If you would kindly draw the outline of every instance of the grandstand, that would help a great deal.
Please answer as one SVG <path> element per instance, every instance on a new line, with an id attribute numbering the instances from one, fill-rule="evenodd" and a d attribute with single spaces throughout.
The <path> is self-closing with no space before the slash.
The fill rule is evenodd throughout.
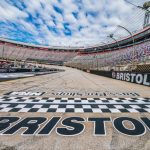
<path id="1" fill-rule="evenodd" d="M 80 53 L 80 54 L 71 61 L 65 64 L 68 66 L 75 67 L 82 69 L 99 70 L 104 70 L 108 71 L 112 70 L 121 71 L 134 71 L 138 65 L 142 65 L 143 67 L 148 66 L 149 66 L 150 60 L 150 26 L 147 27 L 137 33 L 132 36 L 134 37 L 128 37 L 119 41 L 118 42 L 107 45 L 96 47 L 91 48 L 89 49 L 85 49 L 85 51 Z M 134 43 L 132 42 L 132 38 L 134 38 Z M 150 68 L 149 67 L 148 72 Z M 119 48 L 118 46 L 119 43 Z"/>
<path id="2" fill-rule="evenodd" d="M 89 72 L 94 71 L 119 71 L 146 72 L 150 73 L 150 13 L 146 4 L 141 8 L 146 10 L 140 10 L 145 13 L 144 24 L 142 30 L 139 26 L 136 31 L 131 31 L 127 28 L 120 25 L 116 28 L 121 28 L 130 34 L 122 37 L 114 38 L 114 32 L 107 37 L 111 38 L 114 41 L 105 41 L 93 46 L 79 47 L 62 47 L 46 46 L 30 44 L 11 40 L 10 39 L 0 38 L 0 51 L 1 67 L 5 68 L 7 63 L 16 64 L 20 62 L 24 64 L 28 63 L 37 64 L 62 65 L 75 68 Z M 6 63 L 2 63 L 5 61 Z"/>
<path id="3" fill-rule="evenodd" d="M 29 45 L 25 43 L 17 43 L 17 42 L 5 39 L 0 38 L 0 55 L 1 59 L 5 60 L 9 60 L 14 61 L 12 60 L 25 61 L 35 61 L 43 63 L 63 65 L 64 62 L 66 66 L 68 66 L 73 67 L 81 69 L 94 70 L 112 70 L 112 69 L 117 71 L 120 70 L 126 71 L 130 71 L 134 69 L 139 65 L 145 66 L 150 63 L 150 25 L 142 30 L 133 35 L 133 37 L 128 37 L 114 43 L 115 42 L 108 44 L 110 45 L 104 45 L 95 47 L 85 48 L 72 49 L 45 47 L 34 45 Z M 132 39 L 134 36 L 134 44 L 132 40 Z M 118 46 L 119 43 L 119 48 Z"/>
<path id="4" fill-rule="evenodd" d="M 78 51 L 76 50 L 73 52 L 69 50 L 57 49 L 52 49 L 48 47 L 39 46 L 35 45 L 31 45 L 24 43 L 18 43 L 14 41 L 9 40 L 0 38 L 0 55 L 1 59 L 7 60 L 30 61 L 40 61 L 50 63 L 50 62 L 55 63 L 61 64 L 62 63 L 70 60 L 75 56 L 76 56 Z"/>

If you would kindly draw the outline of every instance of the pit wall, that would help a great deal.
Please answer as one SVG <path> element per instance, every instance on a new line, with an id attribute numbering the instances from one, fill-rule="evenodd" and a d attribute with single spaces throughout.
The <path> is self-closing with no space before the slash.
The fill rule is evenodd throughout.
<path id="1" fill-rule="evenodd" d="M 35 68 L 31 69 L 23 68 L 0 68 L 0 73 L 22 73 L 37 72 L 42 72 L 57 71 L 64 71 L 62 70 L 57 69 L 53 68 L 51 69 L 45 68 Z"/>

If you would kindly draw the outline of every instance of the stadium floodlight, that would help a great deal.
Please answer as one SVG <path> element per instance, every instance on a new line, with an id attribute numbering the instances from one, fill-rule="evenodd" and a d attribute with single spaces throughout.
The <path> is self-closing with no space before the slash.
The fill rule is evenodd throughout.
<path id="1" fill-rule="evenodd" d="M 106 37 L 113 39 L 117 44 L 119 49 L 120 46 L 118 42 L 114 37 L 114 34 L 110 34 L 109 36 Z"/>
<path id="2" fill-rule="evenodd" d="M 143 8 L 149 11 L 148 9 L 150 8 L 150 0 L 149 2 L 145 2 L 143 6 Z"/>
<path id="3" fill-rule="evenodd" d="M 135 41 L 133 34 L 131 33 L 133 32 L 128 31 L 130 30 L 125 27 L 121 25 L 118 25 L 118 27 L 123 29 L 128 32 L 131 36 L 133 41 L 133 45 Z"/>
<path id="4" fill-rule="evenodd" d="M 148 12 L 150 13 L 150 11 L 148 10 L 150 7 L 150 1 L 148 2 L 146 2 L 142 5 L 144 6 L 139 6 L 127 0 L 124 1 L 138 8 Z"/>
<path id="5" fill-rule="evenodd" d="M 140 9 L 145 11 L 144 24 L 143 26 L 144 28 L 150 25 L 150 9 L 149 11 L 150 5 L 150 1 L 144 3 L 143 6 L 138 6 L 134 4 L 127 0 L 124 1 Z"/>

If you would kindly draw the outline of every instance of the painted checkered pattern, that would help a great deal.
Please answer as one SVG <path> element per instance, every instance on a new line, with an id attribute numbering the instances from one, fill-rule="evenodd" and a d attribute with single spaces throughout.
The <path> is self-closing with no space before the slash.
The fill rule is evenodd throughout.
<path id="1" fill-rule="evenodd" d="M 44 98 L 38 97 L 11 97 L 3 96 L 5 97 L 0 97 L 0 112 L 51 112 L 56 112 L 63 113 L 67 112 L 84 113 L 120 113 L 122 112 L 127 113 L 131 113 L 150 112 L 150 98 L 56 98 L 42 97 Z"/>

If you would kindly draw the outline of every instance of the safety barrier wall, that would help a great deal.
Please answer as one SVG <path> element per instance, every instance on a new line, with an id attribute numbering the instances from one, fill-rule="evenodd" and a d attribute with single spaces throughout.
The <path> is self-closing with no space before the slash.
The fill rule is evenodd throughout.
<path id="1" fill-rule="evenodd" d="M 129 82 L 143 85 L 148 86 L 150 86 L 150 73 L 144 73 L 130 72 L 112 72 L 112 78 L 115 79 Z"/>
<path id="2" fill-rule="evenodd" d="M 102 76 L 111 78 L 123 81 L 134 83 L 147 86 L 150 86 L 150 73 L 148 72 L 139 73 L 137 72 L 129 72 L 125 71 L 123 72 L 107 71 L 101 71 L 91 70 L 90 73 Z"/>
<path id="3" fill-rule="evenodd" d="M 18 68 L 0 68 L 0 73 L 13 73 L 26 72 L 42 72 L 45 70 L 41 69 L 36 69 L 32 70 L 32 69 Z M 48 71 L 47 69 L 46 71 Z"/>

